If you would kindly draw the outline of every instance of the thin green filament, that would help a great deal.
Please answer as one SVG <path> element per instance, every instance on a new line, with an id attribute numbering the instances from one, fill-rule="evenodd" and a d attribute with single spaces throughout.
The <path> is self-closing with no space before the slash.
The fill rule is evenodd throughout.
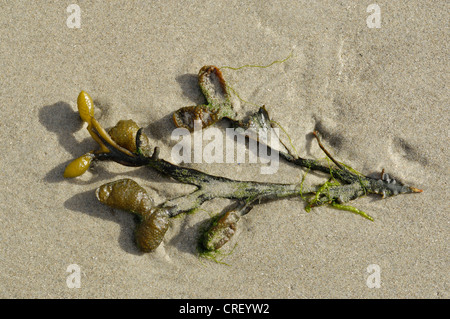
<path id="1" fill-rule="evenodd" d="M 277 125 L 284 133 L 286 135 L 291 146 L 295 152 L 296 156 L 299 157 L 299 155 L 296 149 L 293 144 L 289 134 L 286 131 L 278 122 L 271 120 L 270 123 L 273 124 Z"/>
<path id="2" fill-rule="evenodd" d="M 267 65 L 254 65 L 250 64 L 237 67 L 224 66 L 219 68 L 220 69 L 224 69 L 239 70 L 245 68 L 252 68 L 250 67 L 259 68 L 267 68 L 277 63 L 282 63 L 286 61 L 292 57 L 294 52 L 290 51 L 292 52 L 285 58 L 281 60 L 276 60 Z M 234 88 L 227 83 L 226 88 L 230 90 L 241 102 L 258 107 L 259 107 L 259 105 L 248 101 L 240 97 L 240 96 Z"/>
<path id="3" fill-rule="evenodd" d="M 255 65 L 251 64 L 245 65 L 239 67 L 235 67 L 227 66 L 220 67 L 220 69 L 224 69 L 239 70 L 245 68 L 249 68 L 253 67 L 258 68 L 267 68 L 277 63 L 282 63 L 286 61 L 292 57 L 293 53 L 292 50 L 291 52 L 286 58 L 282 60 L 278 60 L 274 61 L 267 65 Z"/>
<path id="4" fill-rule="evenodd" d="M 228 84 L 226 84 L 227 87 L 241 102 L 245 103 L 255 106 L 259 107 L 260 106 L 256 104 L 243 99 L 243 98 L 240 97 L 240 96 L 235 89 Z"/>
<path id="5" fill-rule="evenodd" d="M 303 190 L 304 182 L 306 178 L 306 176 L 308 173 L 310 169 L 308 168 L 302 177 L 302 179 L 300 185 L 300 198 L 301 196 L 302 200 L 307 201 L 306 197 L 303 194 Z"/>
<path id="6" fill-rule="evenodd" d="M 374 219 L 366 213 L 352 206 L 348 205 L 343 205 L 332 202 L 331 205 L 332 207 L 337 209 L 342 210 L 348 211 L 359 215 L 371 221 L 374 221 Z"/>

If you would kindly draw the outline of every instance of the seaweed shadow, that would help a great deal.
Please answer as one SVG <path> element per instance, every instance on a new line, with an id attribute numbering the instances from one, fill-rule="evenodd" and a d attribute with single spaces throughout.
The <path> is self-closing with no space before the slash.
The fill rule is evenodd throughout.
<path id="1" fill-rule="evenodd" d="M 182 90 L 184 95 L 192 101 L 195 105 L 204 104 L 206 101 L 204 96 L 198 84 L 198 74 L 184 74 L 177 77 L 176 76 L 176 80 L 180 86 Z"/>
<path id="2" fill-rule="evenodd" d="M 77 211 L 98 218 L 108 221 L 112 221 L 119 224 L 121 229 L 118 241 L 120 246 L 125 252 L 140 256 L 145 253 L 140 252 L 134 242 L 134 230 L 137 224 L 137 217 L 132 215 L 128 212 L 113 209 L 99 203 L 96 198 L 93 189 L 85 192 L 76 194 L 64 202 L 64 207 L 73 211 Z"/>
<path id="3" fill-rule="evenodd" d="M 68 103 L 60 101 L 59 102 L 42 107 L 39 111 L 39 121 L 47 130 L 56 134 L 60 145 L 75 158 L 86 152 L 87 149 L 92 149 L 94 142 L 87 138 L 80 143 L 75 138 L 74 133 L 82 129 L 83 124 L 79 116 Z M 63 181 L 62 173 L 65 166 L 69 163 L 62 163 L 49 171 L 45 177 L 45 181 L 53 183 Z"/>

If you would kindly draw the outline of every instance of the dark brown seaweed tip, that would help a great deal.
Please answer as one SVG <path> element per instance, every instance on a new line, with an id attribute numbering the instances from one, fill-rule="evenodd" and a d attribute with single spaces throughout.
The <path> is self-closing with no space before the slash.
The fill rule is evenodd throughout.
<path id="1" fill-rule="evenodd" d="M 161 243 L 169 227 L 169 215 L 167 210 L 162 208 L 155 208 L 151 210 L 151 213 L 146 216 L 137 227 L 135 233 L 136 244 L 141 251 L 146 253 L 154 251 Z"/>

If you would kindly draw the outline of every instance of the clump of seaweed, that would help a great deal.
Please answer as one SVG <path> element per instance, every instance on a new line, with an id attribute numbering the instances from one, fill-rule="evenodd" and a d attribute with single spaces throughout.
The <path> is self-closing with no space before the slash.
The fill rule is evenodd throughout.
<path id="1" fill-rule="evenodd" d="M 233 200 L 236 204 L 235 208 L 213 218 L 201 238 L 202 254 L 206 255 L 216 253 L 231 239 L 236 232 L 240 219 L 255 206 L 270 200 L 275 200 L 291 197 L 297 197 L 306 201 L 306 210 L 325 205 L 355 213 L 373 221 L 370 216 L 347 203 L 367 194 L 378 194 L 384 198 L 400 194 L 417 193 L 423 190 L 401 184 L 383 171 L 379 179 L 362 175 L 346 165 L 336 161 L 321 143 L 318 132 L 313 132 L 319 146 L 330 160 L 330 165 L 323 165 L 319 160 L 303 158 L 291 152 L 285 147 L 278 151 L 282 159 L 306 171 L 300 184 L 285 184 L 236 180 L 209 174 L 198 170 L 177 165 L 160 158 L 158 147 L 151 148 L 147 137 L 133 120 L 121 121 L 107 132 L 94 117 L 94 106 L 91 97 L 83 90 L 78 97 L 78 108 L 81 119 L 88 124 L 87 129 L 92 138 L 99 144 L 99 149 L 91 151 L 69 163 L 64 172 L 64 177 L 71 178 L 82 175 L 89 167 L 93 161 L 113 161 L 126 166 L 145 166 L 179 182 L 196 186 L 193 192 L 166 201 L 156 206 L 142 187 L 130 179 L 123 179 L 102 185 L 95 191 L 99 201 L 109 206 L 129 211 L 139 216 L 140 221 L 135 232 L 135 238 L 138 248 L 144 252 L 151 252 L 160 245 L 169 226 L 170 218 L 196 210 L 205 202 L 219 197 Z M 199 73 L 199 85 L 206 99 L 207 104 L 181 108 L 173 113 L 173 121 L 176 127 L 181 127 L 193 132 L 197 120 L 203 130 L 226 117 L 234 127 L 243 129 L 266 130 L 274 124 L 264 106 L 245 120 L 239 120 L 230 100 L 229 89 L 219 68 L 212 66 L 204 66 Z M 307 172 L 318 171 L 328 175 L 329 179 L 321 185 L 305 188 L 304 182 Z"/>

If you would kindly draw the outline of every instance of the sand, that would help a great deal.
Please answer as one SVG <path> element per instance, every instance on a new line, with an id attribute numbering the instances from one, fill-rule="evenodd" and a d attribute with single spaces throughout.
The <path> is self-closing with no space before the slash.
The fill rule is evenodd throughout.
<path id="1" fill-rule="evenodd" d="M 1 105 L 0 246 L 0 298 L 449 298 L 449 256 L 448 183 L 449 179 L 448 2 L 438 1 L 424 5 L 419 1 L 376 1 L 381 9 L 381 28 L 368 28 L 366 8 L 371 2 L 339 1 L 264 1 L 167 1 L 81 1 L 81 28 L 68 28 L 69 4 L 50 1 L 0 3 L 0 101 Z M 242 98 L 257 105 L 265 104 L 272 117 L 289 133 L 297 151 L 304 157 L 320 158 L 324 156 L 309 133 L 318 128 L 332 155 L 366 175 L 379 173 L 383 168 L 405 183 L 423 189 L 424 193 L 387 198 L 366 196 L 351 203 L 375 218 L 374 223 L 351 213 L 320 207 L 306 213 L 301 199 L 288 199 L 257 206 L 243 219 L 238 233 L 225 251 L 232 253 L 224 257 L 225 265 L 197 257 L 196 244 L 202 222 L 231 203 L 223 200 L 208 201 L 196 214 L 174 219 L 162 245 L 152 254 L 140 254 L 133 242 L 134 219 L 130 214 L 104 206 L 95 199 L 94 190 L 102 184 L 120 178 L 131 177 L 147 189 L 158 204 L 191 189 L 144 168 L 127 168 L 114 163 L 98 163 L 80 178 L 67 180 L 61 176 L 67 163 L 96 147 L 76 112 L 76 99 L 81 89 L 91 94 L 96 104 L 96 118 L 107 128 L 121 119 L 134 119 L 149 134 L 152 144 L 161 148 L 161 156 L 170 160 L 172 129 L 171 114 L 180 107 L 202 103 L 203 98 L 196 84 L 196 74 L 203 65 L 238 66 L 249 64 L 265 65 L 293 54 L 289 61 L 263 69 L 224 70 L 225 77 Z M 260 175 L 259 164 L 191 164 L 207 172 L 238 179 L 298 183 L 305 172 L 282 162 L 276 175 Z M 67 283 L 74 268 L 77 264 L 80 274 L 79 288 L 70 288 Z M 248 112 L 258 109 L 254 104 L 240 103 L 241 110 Z"/>

